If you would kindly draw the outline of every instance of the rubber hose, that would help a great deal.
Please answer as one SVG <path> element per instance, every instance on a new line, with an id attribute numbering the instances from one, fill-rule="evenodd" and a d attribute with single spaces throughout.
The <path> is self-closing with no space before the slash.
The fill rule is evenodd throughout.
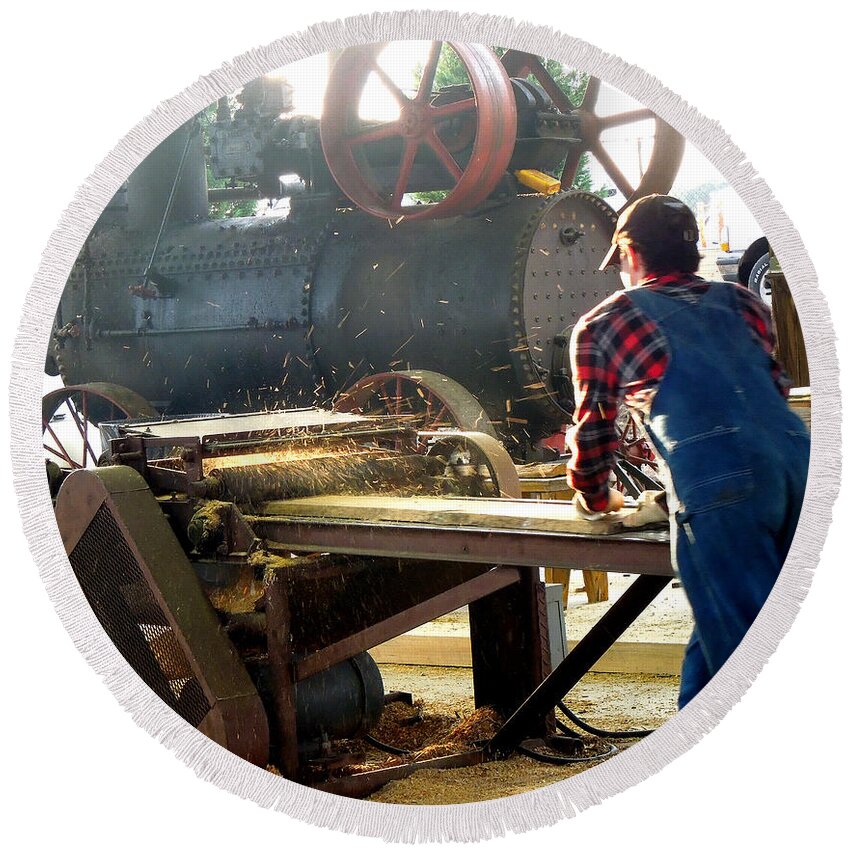
<path id="1" fill-rule="evenodd" d="M 558 765 L 581 763 L 585 763 L 619 753 L 619 749 L 611 743 L 608 751 L 592 756 L 577 758 L 544 753 L 519 745 L 517 751 L 529 757 L 538 761 Z"/>
<path id="2" fill-rule="evenodd" d="M 572 712 L 563 702 L 559 700 L 557 705 L 565 715 L 577 726 L 584 731 L 599 737 L 606 738 L 626 738 L 645 737 L 655 730 L 644 730 L 616 731 L 602 730 L 594 727 L 584 721 Z"/>
<path id="3" fill-rule="evenodd" d="M 363 736 L 365 741 L 375 748 L 393 755 L 410 755 L 411 751 L 409 750 L 398 748 L 380 741 L 368 734 Z"/>

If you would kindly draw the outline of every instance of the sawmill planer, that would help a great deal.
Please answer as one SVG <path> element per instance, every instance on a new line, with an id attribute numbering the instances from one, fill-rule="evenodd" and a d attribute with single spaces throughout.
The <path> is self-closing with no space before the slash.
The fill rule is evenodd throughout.
<path id="1" fill-rule="evenodd" d="M 111 438 L 106 465 L 68 474 L 56 499 L 57 522 L 76 577 L 107 634 L 146 684 L 184 719 L 222 746 L 260 766 L 272 765 L 288 778 L 347 793 L 363 794 L 388 778 L 345 775 L 358 744 L 380 718 L 385 698 L 381 675 L 367 649 L 464 605 L 469 605 L 476 706 L 491 706 L 502 718 L 512 718 L 545 682 L 550 671 L 547 620 L 538 563 L 614 565 L 614 569 L 646 573 L 661 588 L 671 575 L 665 539 L 619 540 L 606 550 L 575 533 L 581 526 L 566 504 L 522 500 L 516 466 L 492 434 L 451 430 L 420 432 L 409 415 L 373 417 L 314 408 L 276 412 L 104 425 Z M 522 738 L 546 732 L 551 706 L 521 720 Z M 470 764 L 485 757 L 483 747 L 471 747 L 451 758 Z M 595 524 L 592 533 L 618 531 Z"/>
<path id="2" fill-rule="evenodd" d="M 388 567 L 345 555 L 293 554 L 287 546 L 256 536 L 252 516 L 273 511 L 276 502 L 330 494 L 379 494 L 385 497 L 517 494 L 514 467 L 497 441 L 487 434 L 417 433 L 404 417 L 373 417 L 311 409 L 124 425 L 111 443 L 111 465 L 70 473 L 58 494 L 55 513 L 75 574 L 108 635 L 147 684 L 182 717 L 227 748 L 260 765 L 275 763 L 295 779 L 326 753 L 331 741 L 363 734 L 378 720 L 385 700 L 379 671 L 356 637 L 379 620 L 394 616 L 401 631 L 419 624 L 422 613 L 405 617 L 400 613 L 488 571 L 474 565 L 432 566 L 425 575 L 410 558 L 398 557 Z M 316 651 L 336 645 L 338 658 L 317 662 Z M 309 676 L 297 672 L 308 663 Z M 279 611 L 284 596 L 288 612 Z M 285 627 L 290 639 L 278 636 Z"/>

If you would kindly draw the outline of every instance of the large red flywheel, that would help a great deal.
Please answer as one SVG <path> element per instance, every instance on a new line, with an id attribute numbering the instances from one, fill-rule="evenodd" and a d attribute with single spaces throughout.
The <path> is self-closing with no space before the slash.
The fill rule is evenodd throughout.
<path id="1" fill-rule="evenodd" d="M 516 104 L 508 75 L 494 53 L 486 46 L 454 42 L 449 44 L 466 70 L 471 89 L 451 95 L 433 92 L 434 81 L 444 42 L 433 42 L 430 47 L 417 92 L 408 94 L 380 66 L 380 53 L 386 45 L 374 44 L 347 49 L 339 56 L 332 71 L 326 93 L 320 130 L 324 155 L 337 184 L 356 205 L 372 215 L 389 218 L 425 219 L 452 216 L 477 206 L 493 192 L 506 171 L 514 149 L 517 124 Z M 363 89 L 374 74 L 398 105 L 398 119 L 383 122 L 365 121 L 358 114 Z M 424 161 L 442 166 L 443 177 L 427 189 L 448 191 L 445 198 L 435 203 L 417 205 L 404 202 L 414 189 L 416 169 Z M 395 145 L 398 155 L 389 176 L 375 167 L 375 148 Z M 468 156 L 458 152 L 466 139 L 472 139 Z"/>

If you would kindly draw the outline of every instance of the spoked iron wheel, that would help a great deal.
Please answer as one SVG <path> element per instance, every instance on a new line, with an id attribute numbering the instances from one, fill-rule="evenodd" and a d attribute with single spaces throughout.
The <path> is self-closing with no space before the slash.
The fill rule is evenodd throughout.
<path id="1" fill-rule="evenodd" d="M 433 432 L 444 429 L 481 432 L 496 440 L 496 433 L 486 413 L 474 397 L 459 383 L 438 373 L 426 370 L 381 373 L 363 378 L 338 396 L 334 404 L 334 410 L 371 415 L 388 415 L 408 418 L 412 427 L 419 431 Z M 420 450 L 426 451 L 424 442 Z"/>
<path id="2" fill-rule="evenodd" d="M 514 463 L 500 442 L 488 434 L 471 432 L 442 434 L 438 432 L 428 447 L 427 455 L 440 458 L 446 465 L 447 474 L 453 474 L 462 482 L 466 479 L 470 486 L 466 495 L 483 497 L 522 498 L 521 484 Z"/>
<path id="3" fill-rule="evenodd" d="M 624 207 L 636 198 L 655 193 L 665 194 L 670 190 L 681 162 L 685 142 L 685 138 L 647 108 L 639 108 L 606 116 L 598 116 L 595 111 L 601 84 L 600 78 L 590 77 L 581 103 L 575 105 L 548 72 L 539 57 L 526 53 L 510 50 L 503 55 L 502 62 L 510 77 L 525 77 L 533 75 L 558 109 L 565 114 L 575 114 L 579 117 L 581 144 L 571 148 L 566 160 L 561 180 L 563 188 L 569 188 L 575 179 L 583 152 L 587 152 L 594 156 L 610 179 L 626 200 Z M 655 119 L 655 134 L 654 145 L 646 169 L 636 182 L 629 179 L 607 151 L 601 136 L 609 129 L 647 120 Z"/>
<path id="4" fill-rule="evenodd" d="M 64 387 L 53 391 L 44 396 L 42 406 L 43 446 L 47 457 L 63 469 L 70 470 L 97 466 L 101 451 L 97 429 L 98 423 L 124 420 L 158 418 L 156 410 L 142 397 L 125 387 L 108 383 L 91 383 Z"/>
<path id="5" fill-rule="evenodd" d="M 324 102 L 320 131 L 324 154 L 333 177 L 346 195 L 360 208 L 378 217 L 427 219 L 454 215 L 480 204 L 497 186 L 509 163 L 515 143 L 517 122 L 516 107 L 510 81 L 494 53 L 485 46 L 454 42 L 449 45 L 463 64 L 471 84 L 471 90 L 435 93 L 432 88 L 444 42 L 432 42 L 417 92 L 409 96 L 380 66 L 380 54 L 385 45 L 375 44 L 351 48 L 340 54 L 331 73 Z M 363 121 L 358 114 L 362 91 L 373 74 L 398 104 L 399 118 L 381 123 Z M 405 193 L 424 190 L 449 190 L 443 201 L 424 205 L 402 205 Z M 428 185 L 416 186 L 416 166 L 425 163 Z M 389 156 L 389 168 L 384 161 Z"/>

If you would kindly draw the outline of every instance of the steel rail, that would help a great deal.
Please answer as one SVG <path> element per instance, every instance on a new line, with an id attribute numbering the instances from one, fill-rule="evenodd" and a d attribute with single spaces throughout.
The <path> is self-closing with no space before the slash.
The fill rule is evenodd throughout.
<path id="1" fill-rule="evenodd" d="M 592 570 L 673 578 L 668 532 L 633 532 L 628 534 L 590 535 L 544 532 L 521 529 L 450 527 L 435 524 L 392 522 L 372 523 L 325 517 L 294 517 L 245 516 L 256 534 L 294 552 L 316 551 L 354 555 L 538 567 Z"/>

